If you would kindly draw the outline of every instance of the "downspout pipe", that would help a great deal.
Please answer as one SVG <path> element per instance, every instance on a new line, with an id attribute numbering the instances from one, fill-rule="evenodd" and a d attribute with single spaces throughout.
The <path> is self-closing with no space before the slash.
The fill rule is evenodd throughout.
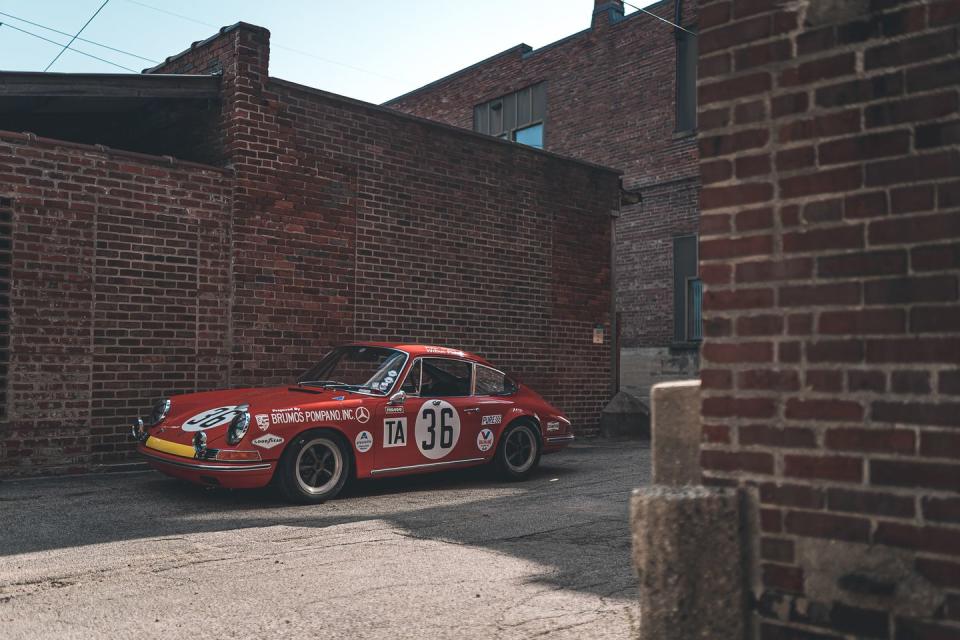
<path id="1" fill-rule="evenodd" d="M 610 398 L 614 397 L 620 390 L 620 335 L 619 319 L 617 309 L 617 282 L 618 278 L 617 267 L 617 236 L 616 231 L 618 218 L 621 216 L 623 191 L 623 181 L 621 176 L 620 181 L 620 187 L 617 199 L 616 208 L 610 211 L 610 288 L 611 295 L 610 306 L 610 345 L 611 371 L 612 375 Z"/>

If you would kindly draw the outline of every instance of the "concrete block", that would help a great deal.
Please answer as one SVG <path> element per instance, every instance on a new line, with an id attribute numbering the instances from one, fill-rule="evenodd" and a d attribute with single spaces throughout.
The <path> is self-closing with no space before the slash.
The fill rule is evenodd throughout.
<path id="1" fill-rule="evenodd" d="M 741 530 L 741 498 L 736 490 L 704 487 L 667 487 L 654 485 L 634 490 L 631 501 L 631 522 L 633 546 L 633 562 L 639 578 L 640 617 L 639 640 L 709 639 L 714 640 L 744 640 L 746 608 Z"/>
<path id="2" fill-rule="evenodd" d="M 651 423 L 652 483 L 673 486 L 701 484 L 701 472 L 699 456 L 701 436 L 700 401 L 700 380 L 690 380 L 657 384 L 653 388 L 651 394 Z"/>
<path id="3" fill-rule="evenodd" d="M 648 406 L 631 394 L 621 391 L 615 395 L 603 410 L 601 415 L 600 429 L 602 436 L 610 438 L 650 438 L 650 414 Z"/>

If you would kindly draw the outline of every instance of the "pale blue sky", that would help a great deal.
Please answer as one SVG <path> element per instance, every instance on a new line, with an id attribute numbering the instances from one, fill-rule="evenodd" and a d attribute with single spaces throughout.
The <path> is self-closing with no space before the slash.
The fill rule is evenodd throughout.
<path id="1" fill-rule="evenodd" d="M 271 75 L 378 104 L 524 41 L 536 48 L 588 27 L 594 0 L 368 0 L 359 3 L 346 0 L 112 0 L 83 32 L 81 37 L 159 61 L 214 33 L 218 27 L 244 21 L 266 27 L 272 32 Z M 0 70 L 42 71 L 60 48 L 7 27 L 7 23 L 65 45 L 69 38 L 0 14 Z M 104 0 L 0 0 L 0 11 L 71 34 L 76 32 Z M 67 50 L 50 70 L 63 72 L 124 72 L 116 67 Z M 77 40 L 72 47 L 139 71 L 153 64 Z M 649 5 L 649 0 L 633 4 Z"/>

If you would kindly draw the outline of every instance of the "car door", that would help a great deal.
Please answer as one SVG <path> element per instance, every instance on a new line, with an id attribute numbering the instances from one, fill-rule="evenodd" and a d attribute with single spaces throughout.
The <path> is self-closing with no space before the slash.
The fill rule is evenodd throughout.
<path id="1" fill-rule="evenodd" d="M 401 389 L 408 395 L 402 405 L 387 405 L 383 419 L 383 439 L 377 463 L 378 470 L 404 470 L 409 467 L 437 467 L 464 460 L 481 458 L 476 449 L 476 437 L 480 422 L 480 409 L 471 394 L 473 385 L 473 363 L 455 358 L 431 357 L 419 357 L 411 364 Z"/>

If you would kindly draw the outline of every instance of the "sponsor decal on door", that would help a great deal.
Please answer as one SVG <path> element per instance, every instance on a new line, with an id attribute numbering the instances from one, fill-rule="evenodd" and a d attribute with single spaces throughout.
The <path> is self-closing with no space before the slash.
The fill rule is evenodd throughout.
<path id="1" fill-rule="evenodd" d="M 357 451 L 364 453 L 370 450 L 373 444 L 372 434 L 367 431 L 362 431 L 356 435 L 355 444 Z"/>
<path id="2" fill-rule="evenodd" d="M 457 410 L 448 402 L 441 400 L 431 400 L 422 404 L 417 414 L 414 436 L 419 450 L 427 458 L 433 460 L 441 459 L 449 454 L 453 449 L 458 441 L 460 433 L 460 419 Z"/>
<path id="3" fill-rule="evenodd" d="M 482 452 L 488 451 L 493 445 L 494 438 L 492 430 L 488 429 L 484 429 L 479 432 L 477 439 L 477 447 Z"/>
<path id="4" fill-rule="evenodd" d="M 406 446 L 407 442 L 407 417 L 397 417 L 384 419 L 383 444 L 383 448 Z"/>

